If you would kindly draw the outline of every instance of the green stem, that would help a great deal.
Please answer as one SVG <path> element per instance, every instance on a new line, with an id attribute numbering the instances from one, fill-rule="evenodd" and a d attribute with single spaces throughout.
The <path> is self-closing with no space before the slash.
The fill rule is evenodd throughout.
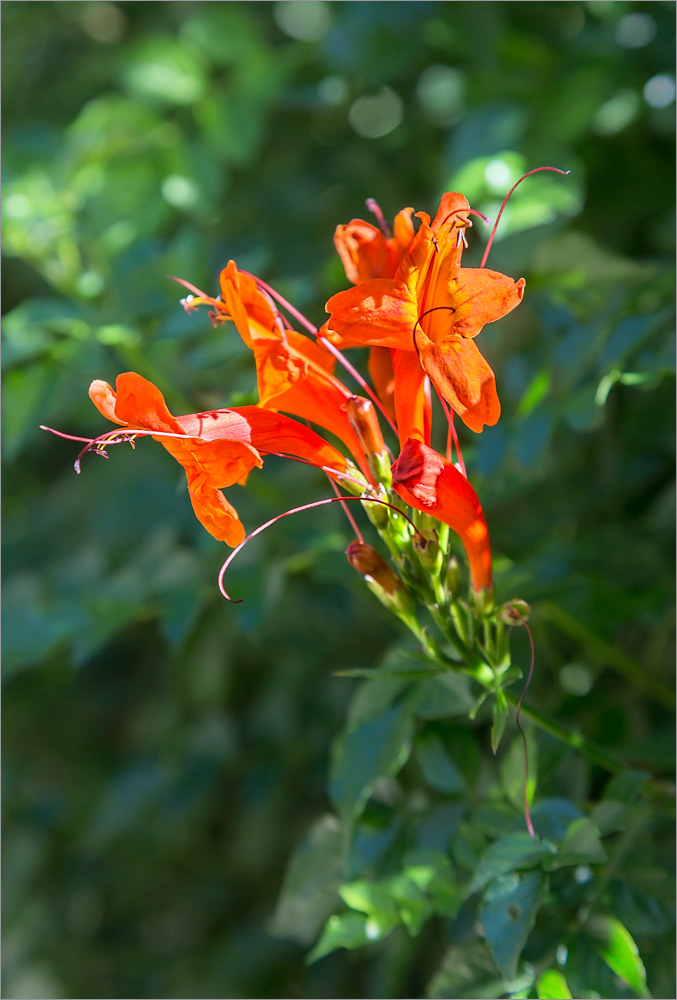
<path id="1" fill-rule="evenodd" d="M 547 717 L 537 710 L 523 703 L 519 711 L 541 729 L 585 756 L 592 762 L 613 774 L 631 769 L 627 763 L 613 753 L 598 746 L 576 731 L 567 729 Z M 509 704 L 516 708 L 519 702 L 519 697 L 512 692 L 505 690 L 506 698 Z"/>

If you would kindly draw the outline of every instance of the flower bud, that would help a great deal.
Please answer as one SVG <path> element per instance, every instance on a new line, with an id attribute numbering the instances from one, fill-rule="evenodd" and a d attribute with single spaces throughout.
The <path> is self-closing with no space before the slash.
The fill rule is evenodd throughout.
<path id="1" fill-rule="evenodd" d="M 367 578 L 372 580 L 390 596 L 403 588 L 402 583 L 378 552 L 369 544 L 356 540 L 349 545 L 346 553 L 349 563 L 360 573 Z"/>
<path id="2" fill-rule="evenodd" d="M 376 411 L 371 401 L 363 397 L 352 395 L 346 403 L 346 410 L 349 422 L 359 440 L 370 468 L 378 481 L 384 481 L 385 477 L 390 478 L 390 464 L 386 447 L 378 420 Z"/>
<path id="3" fill-rule="evenodd" d="M 445 590 L 451 600 L 455 599 L 459 596 L 461 589 L 461 574 L 458 559 L 452 555 L 447 565 L 445 581 Z"/>
<path id="4" fill-rule="evenodd" d="M 440 550 L 436 533 L 433 532 L 428 536 L 418 533 L 413 536 L 412 543 L 414 550 L 418 556 L 422 566 L 429 570 L 438 570 L 438 562 L 440 554 Z"/>
<path id="5" fill-rule="evenodd" d="M 530 612 L 530 607 L 527 602 L 521 599 L 513 599 L 505 604 L 499 609 L 498 618 L 502 623 L 513 626 L 524 625 L 528 620 Z"/>

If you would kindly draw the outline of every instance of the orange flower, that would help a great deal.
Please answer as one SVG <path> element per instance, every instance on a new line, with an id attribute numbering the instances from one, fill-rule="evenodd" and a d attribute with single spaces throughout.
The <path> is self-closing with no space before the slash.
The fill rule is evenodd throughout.
<path id="1" fill-rule="evenodd" d="M 318 425 L 338 437 L 352 453 L 365 475 L 369 474 L 360 443 L 348 418 L 346 404 L 353 394 L 333 375 L 334 359 L 325 348 L 307 336 L 286 328 L 281 315 L 257 286 L 255 278 L 239 272 L 234 261 L 230 261 L 220 275 L 221 299 L 193 299 L 188 302 L 189 308 L 207 302 L 214 307 L 213 317 L 219 322 L 233 321 L 246 345 L 253 351 L 256 364 L 260 406 L 270 410 L 282 410 Z"/>
<path id="2" fill-rule="evenodd" d="M 399 264 L 414 236 L 414 230 L 411 218 L 414 208 L 405 208 L 395 217 L 393 228 L 393 235 L 389 236 L 380 229 L 362 220 L 355 219 L 346 225 L 339 225 L 335 231 L 334 242 L 345 269 L 348 280 L 356 284 L 373 278 L 394 276 Z"/>
<path id="3" fill-rule="evenodd" d="M 234 547 L 244 539 L 244 529 L 235 510 L 220 490 L 243 481 L 252 468 L 263 466 L 262 452 L 291 455 L 324 469 L 336 478 L 352 469 L 346 458 L 309 428 L 285 416 L 254 406 L 248 406 L 210 411 L 175 417 L 171 414 L 160 391 L 151 383 L 134 372 L 118 375 L 115 392 L 109 384 L 101 380 L 92 381 L 89 392 L 90 397 L 101 413 L 133 435 L 135 431 L 158 432 L 156 438 L 183 467 L 186 473 L 190 497 L 197 518 L 214 537 Z"/>
<path id="4" fill-rule="evenodd" d="M 446 523 L 460 536 L 469 559 L 473 586 L 477 590 L 491 587 L 492 579 L 490 542 L 486 520 L 477 495 L 465 476 L 450 462 L 427 445 L 415 439 L 407 441 L 399 457 L 392 467 L 394 489 L 409 505 Z"/>
<path id="5" fill-rule="evenodd" d="M 371 346 L 416 353 L 423 373 L 428 376 L 440 394 L 471 429 L 480 432 L 485 424 L 494 425 L 501 413 L 493 372 L 473 341 L 484 325 L 503 317 L 518 304 L 523 296 L 524 280 L 516 281 L 493 270 L 461 267 L 464 229 L 469 225 L 467 200 L 461 194 L 449 193 L 443 196 L 438 212 L 432 222 L 426 213 L 416 213 L 422 222 L 393 275 L 361 281 L 356 287 L 333 296 L 327 303 L 329 337 L 342 346 Z"/>

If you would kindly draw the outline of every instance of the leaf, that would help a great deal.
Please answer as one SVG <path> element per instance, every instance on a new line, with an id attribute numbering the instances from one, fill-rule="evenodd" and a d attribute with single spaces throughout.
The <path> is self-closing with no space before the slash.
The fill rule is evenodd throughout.
<path id="1" fill-rule="evenodd" d="M 327 814 L 314 824 L 305 840 L 297 848 L 287 868 L 282 888 L 273 917 L 268 928 L 273 935 L 292 938 L 302 944 L 309 945 L 317 935 L 323 923 L 336 906 L 340 878 L 339 874 L 342 842 L 341 829 L 335 816 Z"/>
<path id="2" fill-rule="evenodd" d="M 335 914 L 328 919 L 319 942 L 311 951 L 306 958 L 306 964 L 312 964 L 338 948 L 353 949 L 364 946 L 371 940 L 377 939 L 378 935 L 371 936 L 367 929 L 369 921 L 366 915 L 352 912 L 351 913 Z"/>
<path id="3" fill-rule="evenodd" d="M 502 689 L 496 690 L 496 696 L 493 708 L 493 721 L 491 733 L 491 744 L 494 755 L 496 754 L 504 733 L 509 714 L 509 707 L 504 693 Z"/>
<path id="4" fill-rule="evenodd" d="M 646 985 L 646 972 L 635 941 L 622 923 L 614 917 L 601 917 L 594 921 L 592 925 L 595 936 L 603 938 L 603 942 L 598 948 L 598 953 L 612 971 L 632 987 L 632 989 L 642 997 L 649 997 Z"/>
<path id="5" fill-rule="evenodd" d="M 497 975 L 489 950 L 484 941 L 471 940 L 451 946 L 445 954 L 443 961 L 427 988 L 427 996 L 435 1000 L 448 1000 L 448 998 L 466 998 L 497 997 L 503 995 L 503 982 Z"/>
<path id="6" fill-rule="evenodd" d="M 585 816 L 574 821 L 569 828 L 555 858 L 546 866 L 550 869 L 558 869 L 563 867 L 588 863 L 602 863 L 608 859 L 601 843 L 599 831 L 593 822 Z"/>
<path id="7" fill-rule="evenodd" d="M 546 879 L 542 873 L 533 872 L 526 874 L 513 874 L 502 876 L 491 883 L 486 892 L 480 910 L 480 920 L 495 961 L 505 978 L 511 980 L 515 977 L 519 958 L 540 906 Z"/>
<path id="8" fill-rule="evenodd" d="M 618 774 L 606 785 L 603 795 L 604 799 L 616 800 L 628 806 L 633 805 L 650 776 L 646 772 L 639 770 L 629 770 Z"/>
<path id="9" fill-rule="evenodd" d="M 626 827 L 626 819 L 627 807 L 622 803 L 618 801 L 610 799 L 605 799 L 597 804 L 593 810 L 591 815 L 591 819 L 599 831 L 602 836 L 623 831 Z"/>
<path id="10" fill-rule="evenodd" d="M 548 841 L 535 841 L 526 833 L 519 832 L 509 835 L 492 845 L 481 860 L 468 888 L 468 896 L 492 880 L 512 872 L 537 866 L 545 859 L 555 855 L 556 847 Z"/>
<path id="11" fill-rule="evenodd" d="M 413 880 L 403 873 L 391 878 L 388 882 L 388 889 L 397 905 L 399 916 L 412 937 L 418 935 L 424 924 L 434 912 L 434 908 L 431 902 Z"/>
<path id="12" fill-rule="evenodd" d="M 418 738 L 416 744 L 416 758 L 426 780 L 433 788 L 448 794 L 461 794 L 465 788 L 465 780 L 448 755 L 440 738 L 435 733 L 426 733 Z"/>
<path id="13" fill-rule="evenodd" d="M 428 678 L 421 681 L 412 692 L 409 699 L 413 711 L 421 718 L 429 719 L 448 718 L 469 714 L 475 702 L 475 698 L 472 692 L 472 683 L 470 677 L 450 671 L 445 671 L 441 676 Z"/>
<path id="14" fill-rule="evenodd" d="M 351 826 L 362 812 L 375 782 L 382 778 L 395 775 L 408 759 L 412 744 L 414 727 L 412 718 L 405 706 L 396 706 L 341 735 L 335 744 L 332 759 L 329 790 L 331 798 L 343 820 Z"/>
<path id="15" fill-rule="evenodd" d="M 557 969 L 550 969 L 543 973 L 539 978 L 537 982 L 537 992 L 538 1000 L 571 1000 L 572 995 L 569 989 L 565 978 Z"/>

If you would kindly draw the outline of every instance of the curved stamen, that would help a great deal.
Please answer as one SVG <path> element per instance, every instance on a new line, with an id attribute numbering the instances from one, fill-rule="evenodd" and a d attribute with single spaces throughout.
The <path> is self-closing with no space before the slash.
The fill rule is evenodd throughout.
<path id="1" fill-rule="evenodd" d="M 485 226 L 490 224 L 490 219 L 478 210 L 471 208 L 459 208 L 449 213 L 442 221 L 439 228 L 443 226 L 451 216 L 462 212 L 466 214 L 472 214 L 476 215 L 482 219 L 485 225 Z M 472 227 L 472 221 L 470 220 L 464 221 L 464 228 L 468 227 Z"/>
<path id="2" fill-rule="evenodd" d="M 521 182 L 534 173 L 546 170 L 556 172 L 563 175 L 567 175 L 572 171 L 548 166 L 543 166 L 534 169 L 526 173 L 514 184 L 505 197 L 500 207 L 480 265 L 480 269 L 484 267 L 503 211 L 510 197 Z"/>
<path id="3" fill-rule="evenodd" d="M 240 270 L 240 273 L 252 278 L 260 289 L 266 292 L 296 319 L 311 333 L 316 335 L 318 331 L 316 327 L 298 310 L 285 298 L 271 286 L 257 276 L 244 270 Z"/>
<path id="4" fill-rule="evenodd" d="M 454 307 L 446 305 L 439 306 L 436 306 L 426 310 L 418 317 L 414 325 L 412 333 L 414 345 L 414 348 L 419 356 L 420 357 L 418 346 L 416 343 L 416 327 L 421 326 L 422 333 L 425 333 L 421 324 L 422 319 L 426 317 L 427 315 L 439 310 L 447 310 L 453 313 L 457 310 Z"/>
<path id="5" fill-rule="evenodd" d="M 528 749 L 526 736 L 520 722 L 520 712 L 523 700 L 530 684 L 533 674 L 535 658 L 535 651 L 532 633 L 526 621 L 516 608 L 513 612 L 520 620 L 526 629 L 531 647 L 531 661 L 527 679 L 516 709 L 516 724 L 522 738 L 524 750 L 524 771 L 525 775 L 524 796 L 524 802 L 525 822 L 530 836 L 534 841 L 536 838 L 530 815 L 528 796 L 528 780 L 529 776 L 528 755 Z"/>
<path id="6" fill-rule="evenodd" d="M 245 545 L 253 538 L 284 517 L 318 507 L 338 502 L 346 502 L 352 500 L 356 500 L 362 503 L 371 502 L 387 506 L 402 516 L 412 527 L 417 536 L 419 533 L 413 521 L 399 508 L 388 502 L 366 495 L 361 497 L 338 497 L 326 498 L 296 507 L 277 515 L 252 531 L 229 555 L 223 564 L 218 575 L 218 587 L 223 597 L 231 603 L 242 603 L 242 599 L 236 600 L 230 597 L 223 585 L 223 578 L 230 564 Z"/>

